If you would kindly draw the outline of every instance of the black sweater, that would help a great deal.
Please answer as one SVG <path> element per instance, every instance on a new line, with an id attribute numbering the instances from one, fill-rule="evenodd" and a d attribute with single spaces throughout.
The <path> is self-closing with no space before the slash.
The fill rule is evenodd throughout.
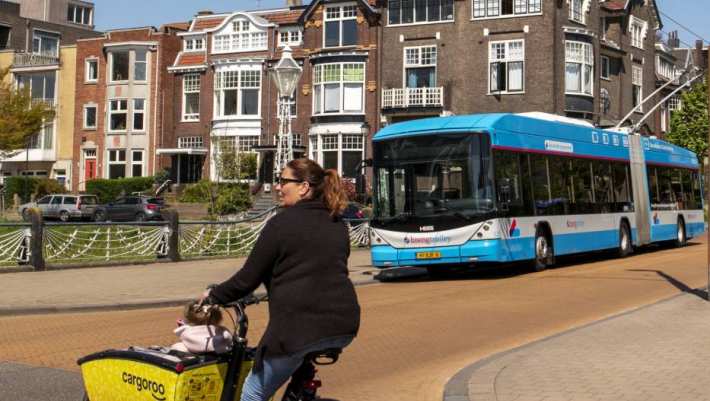
<path id="1" fill-rule="evenodd" d="M 269 295 L 269 323 L 259 345 L 259 356 L 278 356 L 298 352 L 314 342 L 332 337 L 357 334 L 359 327 L 360 309 L 352 282 L 348 278 L 347 262 L 350 251 L 348 228 L 340 219 L 334 219 L 321 201 L 302 201 L 291 207 L 287 208 L 267 222 L 243 268 L 230 278 L 212 290 L 211 296 L 221 303 L 230 302 L 249 294 L 263 283 Z"/>

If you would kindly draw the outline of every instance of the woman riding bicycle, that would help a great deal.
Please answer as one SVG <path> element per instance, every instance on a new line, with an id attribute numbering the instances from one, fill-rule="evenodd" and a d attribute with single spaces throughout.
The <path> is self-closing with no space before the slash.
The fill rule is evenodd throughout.
<path id="1" fill-rule="evenodd" d="M 229 279 L 202 295 L 209 298 L 212 303 L 225 304 L 249 294 L 263 283 L 269 296 L 269 322 L 257 349 L 255 364 L 243 385 L 241 401 L 267 401 L 284 384 L 299 367 L 309 353 L 331 348 L 343 348 L 353 340 L 359 329 L 360 309 L 354 288 L 348 277 L 347 262 L 350 250 L 348 229 L 339 216 L 347 204 L 347 197 L 337 173 L 333 170 L 325 170 L 314 161 L 303 158 L 290 161 L 282 172 L 276 189 L 284 210 L 272 218 L 265 226 L 242 269 Z"/>

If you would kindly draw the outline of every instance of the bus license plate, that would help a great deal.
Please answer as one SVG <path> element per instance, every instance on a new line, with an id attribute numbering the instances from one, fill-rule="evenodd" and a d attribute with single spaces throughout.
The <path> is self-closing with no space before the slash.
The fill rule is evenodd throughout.
<path id="1" fill-rule="evenodd" d="M 416 254 L 416 259 L 437 259 L 441 258 L 441 253 L 439 252 L 419 252 L 417 253 Z"/>

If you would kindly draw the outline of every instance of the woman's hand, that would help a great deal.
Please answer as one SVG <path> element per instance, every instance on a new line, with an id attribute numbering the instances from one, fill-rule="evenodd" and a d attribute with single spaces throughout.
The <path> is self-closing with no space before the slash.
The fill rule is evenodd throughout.
<path id="1" fill-rule="evenodd" d="M 211 292 L 211 288 L 209 288 L 204 291 L 203 292 L 199 298 L 198 301 L 199 304 L 203 304 L 205 300 L 209 297 Z"/>

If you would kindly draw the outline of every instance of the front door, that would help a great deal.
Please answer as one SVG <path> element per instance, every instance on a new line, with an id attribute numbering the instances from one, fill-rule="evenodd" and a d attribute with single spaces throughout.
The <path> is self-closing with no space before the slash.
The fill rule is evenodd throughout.
<path id="1" fill-rule="evenodd" d="M 96 178 L 96 159 L 86 159 L 85 162 L 85 174 L 84 181 L 88 181 L 92 179 Z"/>

